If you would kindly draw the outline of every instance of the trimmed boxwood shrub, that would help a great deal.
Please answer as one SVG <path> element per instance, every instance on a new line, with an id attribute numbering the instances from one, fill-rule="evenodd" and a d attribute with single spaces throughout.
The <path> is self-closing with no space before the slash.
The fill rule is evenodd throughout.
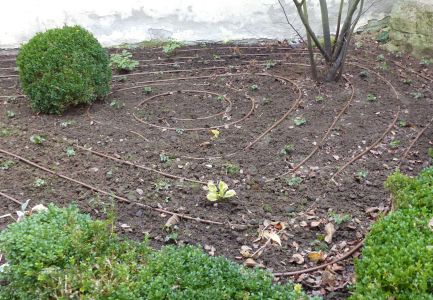
<path id="1" fill-rule="evenodd" d="M 64 209 L 49 206 L 48 211 L 39 213 L 11 225 L 0 234 L 0 253 L 4 254 L 8 264 L 0 273 L 0 281 L 4 282 L 0 289 L 0 299 L 25 299 L 111 299 L 115 300 L 154 299 L 283 299 L 308 299 L 298 286 L 273 284 L 271 274 L 264 271 L 246 269 L 223 258 L 214 258 L 193 247 L 166 247 L 159 251 L 151 249 L 146 242 L 138 243 L 121 239 L 112 230 L 113 221 L 95 221 L 86 215 L 80 214 L 76 208 L 72 207 Z"/>
<path id="2" fill-rule="evenodd" d="M 107 53 L 91 33 L 79 26 L 51 29 L 42 33 L 38 33 L 27 43 L 22 46 L 17 57 L 17 63 L 21 84 L 25 94 L 29 97 L 31 106 L 34 111 L 53 114 L 60 114 L 70 106 L 90 103 L 99 97 L 106 96 L 109 92 L 112 73 L 109 64 L 109 58 Z"/>
<path id="3" fill-rule="evenodd" d="M 433 218 L 433 167 L 422 170 L 417 177 L 412 178 L 397 172 L 387 178 L 385 186 L 391 191 L 395 205 L 399 209 L 373 224 L 371 231 L 366 238 L 361 260 L 355 261 L 357 279 L 354 295 L 350 298 L 355 300 L 368 299 L 433 299 L 433 230 L 429 223 Z"/>
<path id="4" fill-rule="evenodd" d="M 433 217 L 433 213 L 425 209 L 402 209 L 385 217 L 374 224 L 371 231 L 366 239 L 361 260 L 355 261 L 357 280 L 354 294 L 351 299 L 355 300 L 368 299 L 433 299 L 433 231 L 428 227 L 429 220 Z"/>
<path id="5" fill-rule="evenodd" d="M 420 208 L 425 207 L 432 211 L 433 211 L 433 167 L 423 169 L 416 178 L 412 178 L 397 172 L 390 176 L 385 183 L 385 187 L 389 189 L 393 195 L 393 198 L 396 208 Z"/>

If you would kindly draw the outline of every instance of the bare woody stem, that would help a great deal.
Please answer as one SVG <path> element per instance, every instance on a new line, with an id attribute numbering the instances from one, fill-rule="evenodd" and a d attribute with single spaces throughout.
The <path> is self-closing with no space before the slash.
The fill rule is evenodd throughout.
<path id="1" fill-rule="evenodd" d="M 331 44 L 330 29 L 328 12 L 326 0 L 320 0 L 321 16 L 322 22 L 322 26 L 324 41 L 324 49 L 328 56 L 331 56 Z"/>
<path id="2" fill-rule="evenodd" d="M 310 62 L 312 75 L 313 80 L 317 81 L 318 80 L 316 64 L 313 51 L 311 37 L 309 33 L 307 31 L 307 44 L 309 55 Z M 303 12 L 304 16 L 308 23 L 308 9 L 305 1 L 304 0 L 303 7 Z"/>

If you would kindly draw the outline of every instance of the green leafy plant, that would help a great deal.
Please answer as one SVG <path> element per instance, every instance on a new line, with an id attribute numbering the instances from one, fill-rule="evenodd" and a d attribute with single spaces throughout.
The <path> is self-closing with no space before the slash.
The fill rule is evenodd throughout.
<path id="1" fill-rule="evenodd" d="M 362 170 L 358 171 L 355 175 L 355 179 L 360 182 L 364 181 L 367 177 L 369 173 L 369 172 L 365 170 Z"/>
<path id="2" fill-rule="evenodd" d="M 351 216 L 348 214 L 339 214 L 333 213 L 330 215 L 332 220 L 338 225 L 340 225 L 344 223 L 349 222 L 351 220 Z"/>
<path id="3" fill-rule="evenodd" d="M 323 102 L 324 98 L 322 95 L 318 95 L 316 96 L 315 97 L 315 101 L 318 102 Z"/>
<path id="4" fill-rule="evenodd" d="M 14 162 L 10 160 L 5 160 L 7 161 L 2 161 L 0 164 L 0 170 L 8 170 L 14 166 L 15 164 Z"/>
<path id="5" fill-rule="evenodd" d="M 162 51 L 167 55 L 171 55 L 177 49 L 183 46 L 183 44 L 179 42 L 175 41 L 170 41 L 163 45 L 163 47 Z"/>
<path id="6" fill-rule="evenodd" d="M 289 178 L 287 178 L 285 179 L 286 183 L 291 187 L 296 187 L 300 185 L 303 181 L 301 177 L 297 176 L 293 176 Z"/>
<path id="7" fill-rule="evenodd" d="M 25 93 L 29 98 L 32 109 L 38 112 L 54 114 L 60 114 L 70 106 L 92 103 L 96 98 L 104 97 L 109 93 L 111 80 L 111 70 L 109 66 L 109 59 L 107 53 L 91 33 L 79 26 L 66 26 L 62 28 L 50 29 L 43 33 L 38 33 L 27 43 L 20 48 L 17 59 L 17 65 L 19 69 L 20 82 Z"/>
<path id="8" fill-rule="evenodd" d="M 412 84 L 412 80 L 409 78 L 405 78 L 403 81 L 403 83 L 407 85 L 411 85 Z"/>
<path id="9" fill-rule="evenodd" d="M 217 185 L 210 181 L 207 186 L 208 193 L 207 194 L 207 199 L 212 202 L 217 201 L 228 199 L 236 195 L 236 193 L 234 190 L 230 190 L 228 189 L 228 185 L 224 182 L 223 181 L 219 181 L 218 185 Z"/>
<path id="10" fill-rule="evenodd" d="M 379 32 L 376 38 L 376 42 L 377 41 L 381 43 L 387 43 L 389 39 L 389 31 L 382 31 L 380 32 Z"/>
<path id="11" fill-rule="evenodd" d="M 371 93 L 370 92 L 367 96 L 367 101 L 372 102 L 376 101 L 377 99 L 376 95 L 375 95 Z"/>
<path id="12" fill-rule="evenodd" d="M 295 117 L 293 121 L 296 126 L 301 126 L 306 124 L 306 119 L 302 117 Z"/>
<path id="13" fill-rule="evenodd" d="M 221 58 L 220 55 L 214 54 L 213 55 L 213 59 L 216 60 L 220 59 Z"/>
<path id="14" fill-rule="evenodd" d="M 73 120 L 68 120 L 64 121 L 60 123 L 60 127 L 65 128 L 69 127 L 70 126 L 75 124 L 76 122 Z"/>
<path id="15" fill-rule="evenodd" d="M 399 127 L 404 128 L 402 127 L 407 127 L 408 126 L 406 121 L 404 120 L 399 120 L 398 125 Z"/>
<path id="16" fill-rule="evenodd" d="M 0 289 L 0 299 L 148 299 L 248 299 L 297 300 L 318 299 L 305 296 L 300 284 L 294 285 L 290 283 L 283 285 L 274 283 L 272 275 L 266 271 L 255 269 L 246 269 L 222 257 L 211 257 L 198 248 L 190 246 L 184 247 L 167 246 L 155 251 L 149 247 L 147 241 L 140 243 L 119 237 L 114 231 L 115 221 L 111 212 L 106 221 L 92 220 L 88 215 L 80 214 L 75 207 L 59 208 L 49 205 L 48 210 L 33 214 L 19 222 L 11 225 L 0 233 L 0 251 L 7 261 L 7 265 L 3 265 L 0 274 L 2 285 Z"/>
<path id="17" fill-rule="evenodd" d="M 433 267 L 431 262 L 433 239 L 433 235 L 429 223 L 433 216 L 432 212 L 425 209 L 416 209 L 401 209 L 385 217 L 374 224 L 365 241 L 362 253 L 362 259 L 355 262 L 356 275 L 357 279 L 354 294 L 350 299 L 354 300 L 373 299 L 431 299 L 431 287 L 433 275 Z"/>
<path id="18" fill-rule="evenodd" d="M 292 144 L 287 144 L 280 150 L 279 155 L 282 156 L 290 155 L 294 150 L 295 146 Z"/>
<path id="19" fill-rule="evenodd" d="M 427 66 L 432 64 L 433 60 L 428 58 L 423 58 L 422 60 L 421 58 L 420 65 L 422 65 Z"/>
<path id="20" fill-rule="evenodd" d="M 389 143 L 389 147 L 392 149 L 397 149 L 400 145 L 401 141 L 400 143 L 400 140 L 394 139 Z"/>
<path id="21" fill-rule="evenodd" d="M 225 100 L 225 96 L 224 95 L 220 95 L 216 98 L 220 101 L 224 101 Z"/>
<path id="22" fill-rule="evenodd" d="M 420 92 L 411 92 L 410 95 L 414 98 L 418 100 L 419 99 L 423 98 L 425 96 Z"/>
<path id="23" fill-rule="evenodd" d="M 46 185 L 46 181 L 42 179 L 38 178 L 36 178 L 34 182 L 34 186 L 37 187 L 42 187 Z"/>
<path id="24" fill-rule="evenodd" d="M 119 109 L 123 107 L 124 107 L 124 103 L 123 103 L 120 101 L 116 99 L 113 99 L 110 103 L 110 107 L 117 109 Z"/>
<path id="25" fill-rule="evenodd" d="M 145 86 L 143 90 L 145 94 L 149 94 L 152 93 L 152 87 L 148 86 Z"/>
<path id="26" fill-rule="evenodd" d="M 39 135 L 33 135 L 30 137 L 30 141 L 35 144 L 40 145 L 41 145 L 45 142 L 45 138 L 43 136 Z"/>
<path id="27" fill-rule="evenodd" d="M 112 54 L 110 58 L 110 66 L 120 71 L 127 72 L 134 70 L 139 64 L 140 63 L 136 60 L 132 60 L 132 55 L 128 50 L 124 50 L 120 53 Z"/>
<path id="28" fill-rule="evenodd" d="M 428 148 L 428 149 L 427 153 L 432 160 L 433 158 L 433 148 Z"/>
<path id="29" fill-rule="evenodd" d="M 272 60 L 267 60 L 265 64 L 265 68 L 268 69 L 270 69 L 276 66 L 276 62 Z"/>
<path id="30" fill-rule="evenodd" d="M 258 85 L 254 84 L 250 86 L 251 91 L 257 91 L 258 89 Z"/>
<path id="31" fill-rule="evenodd" d="M 66 150 L 66 155 L 69 157 L 75 156 L 76 154 L 76 153 L 73 147 L 68 147 Z"/>
<path id="32" fill-rule="evenodd" d="M 167 163 L 174 159 L 175 157 L 172 156 L 164 153 L 162 153 L 158 156 L 160 157 L 160 162 L 163 163 Z"/>
<path id="33" fill-rule="evenodd" d="M 166 190 L 169 190 L 171 186 L 170 183 L 164 180 L 159 180 L 154 183 L 155 190 L 158 192 Z"/>
<path id="34" fill-rule="evenodd" d="M 368 71 L 364 70 L 360 72 L 359 75 L 361 78 L 367 78 L 369 75 Z"/>
<path id="35" fill-rule="evenodd" d="M 379 54 L 376 58 L 376 61 L 380 62 L 384 62 L 385 60 L 385 58 L 383 54 Z"/>
<path id="36" fill-rule="evenodd" d="M 7 110 L 5 113 L 6 117 L 10 118 L 14 118 L 16 115 L 13 111 Z"/>
<path id="37" fill-rule="evenodd" d="M 230 163 L 226 163 L 225 165 L 224 163 L 224 170 L 227 175 L 235 175 L 239 173 L 240 171 L 240 167 L 238 165 Z"/>
<path id="38" fill-rule="evenodd" d="M 181 128 L 176 128 L 176 130 L 175 130 L 177 134 L 182 135 L 183 134 L 185 130 Z"/>

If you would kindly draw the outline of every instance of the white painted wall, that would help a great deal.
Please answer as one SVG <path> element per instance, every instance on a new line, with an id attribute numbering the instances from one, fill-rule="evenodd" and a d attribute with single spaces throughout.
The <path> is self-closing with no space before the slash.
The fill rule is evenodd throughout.
<path id="1" fill-rule="evenodd" d="M 127 42 L 132 43 L 154 38 L 170 38 L 189 41 L 206 40 L 218 41 L 229 40 L 266 38 L 279 39 L 290 39 L 294 37 L 294 33 L 288 26 L 277 0 L 118 0 L 7 0 L 2 6 L 0 13 L 0 48 L 8 48 L 17 47 L 23 42 L 27 41 L 34 33 L 66 24 L 78 24 L 93 32 L 103 45 L 114 45 Z M 375 0 L 376 4 L 363 18 L 362 23 L 371 18 L 380 18 L 389 12 L 392 4 L 397 0 Z M 302 28 L 291 0 L 284 0 L 289 18 L 297 28 Z M 312 4 L 310 10 L 310 18 L 317 29 L 320 24 L 318 0 L 309 0 Z M 338 0 L 329 0 L 331 20 L 335 20 Z M 367 6 L 374 0 L 367 0 Z"/>

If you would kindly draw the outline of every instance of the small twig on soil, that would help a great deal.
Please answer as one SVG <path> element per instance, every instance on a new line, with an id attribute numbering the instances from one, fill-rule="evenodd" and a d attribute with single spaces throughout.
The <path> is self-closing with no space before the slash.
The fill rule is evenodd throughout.
<path id="1" fill-rule="evenodd" d="M 148 171 L 153 172 L 168 178 L 186 181 L 205 185 L 208 183 L 203 181 L 191 179 L 171 174 L 164 172 L 151 168 L 142 165 L 138 165 L 133 163 L 129 161 L 123 160 L 97 151 L 90 149 L 77 145 L 76 146 L 77 148 L 91 153 L 101 157 L 116 161 L 117 162 L 131 166 Z"/>
<path id="2" fill-rule="evenodd" d="M 21 206 L 22 204 L 21 202 L 11 196 L 8 195 L 2 192 L 0 192 L 0 196 L 1 196 L 12 201 Z"/>
<path id="3" fill-rule="evenodd" d="M 315 271 L 320 270 L 327 267 L 328 266 L 339 262 L 351 256 L 363 246 L 365 240 L 363 239 L 350 250 L 340 257 L 330 262 L 317 266 L 305 269 L 286 272 L 273 273 L 274 276 L 278 277 L 287 276 L 291 276 L 300 275 L 305 273 L 309 273 Z"/>
<path id="4" fill-rule="evenodd" d="M 400 160 L 400 162 L 398 166 L 398 168 L 400 168 L 412 148 L 422 135 L 431 124 L 433 121 L 433 117 L 426 125 L 422 130 L 420 130 L 415 138 L 411 143 L 404 153 Z"/>
<path id="5" fill-rule="evenodd" d="M 392 122 L 383 134 L 372 144 L 363 151 L 348 161 L 348 162 L 338 169 L 338 170 L 335 174 L 334 173 L 330 179 L 332 181 L 334 181 L 334 178 L 339 174 L 351 164 L 362 157 L 367 153 L 378 145 L 392 129 L 395 125 L 398 119 L 398 117 L 400 113 L 400 108 L 398 108 L 398 110 Z"/>
<path id="6" fill-rule="evenodd" d="M 228 226 L 231 228 L 239 228 L 249 226 L 245 224 L 235 224 L 227 222 L 222 222 L 204 219 L 190 216 L 173 212 L 167 210 L 136 202 L 131 201 L 126 198 L 122 197 L 110 192 L 108 192 L 83 182 L 58 173 L 22 157 L 18 155 L 2 149 L 0 149 L 0 152 L 15 158 L 34 167 L 61 178 L 75 183 L 89 189 L 101 194 L 111 197 L 120 201 L 121 202 L 127 203 L 159 212 L 177 216 L 182 219 L 192 220 L 203 223 Z"/>
<path id="7" fill-rule="evenodd" d="M 401 64 L 400 63 L 396 61 L 391 61 L 399 67 L 405 70 L 407 70 L 412 73 L 428 81 L 433 82 L 433 79 L 429 77 L 428 76 L 416 71 L 411 68 L 406 67 Z"/>

